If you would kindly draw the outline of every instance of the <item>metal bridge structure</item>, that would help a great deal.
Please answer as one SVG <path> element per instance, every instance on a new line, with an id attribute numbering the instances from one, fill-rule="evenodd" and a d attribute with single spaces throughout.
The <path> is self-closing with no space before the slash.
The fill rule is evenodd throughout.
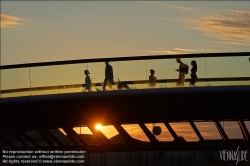
<path id="1" fill-rule="evenodd" d="M 65 149 L 80 149 L 92 152 L 170 150 L 184 150 L 229 149 L 238 146 L 250 150 L 250 142 L 249 127 L 245 124 L 250 121 L 250 63 L 248 59 L 250 52 L 237 52 L 235 53 L 216 53 L 142 56 L 76 60 L 22 64 L 1 66 L 1 131 L 0 138 L 6 149 L 54 150 Z M 190 76 L 186 75 L 184 87 L 176 87 L 178 74 L 172 67 L 178 68 L 175 58 L 179 58 L 191 68 L 188 63 L 195 59 L 198 63 L 198 79 L 194 87 L 189 86 Z M 119 72 L 119 76 L 130 89 L 117 89 L 118 81 L 114 81 L 113 89 L 102 91 L 104 75 L 104 64 L 107 60 L 112 65 L 115 73 Z M 169 123 L 183 123 L 188 123 L 199 140 L 195 142 L 185 141 Z M 197 122 L 212 122 L 222 138 L 214 140 L 209 140 L 204 137 L 196 125 Z M 153 123 L 163 123 L 173 138 L 173 141 L 160 141 L 157 137 L 145 124 Z M 113 126 L 117 130 L 122 141 L 116 144 L 99 130 L 95 129 L 96 123 Z M 242 135 L 242 139 L 231 139 L 222 126 L 222 122 L 236 122 Z M 145 134 L 149 141 L 141 141 L 134 138 L 123 128 L 127 124 L 137 124 Z M 86 68 L 90 71 L 92 79 L 92 91 L 84 91 L 85 84 L 83 72 Z M 73 127 L 87 127 L 92 133 L 92 141 L 83 137 L 75 131 Z M 151 89 L 148 85 L 149 69 L 155 69 L 157 78 L 157 86 Z M 37 131 L 47 146 L 40 145 L 29 135 L 29 131 Z M 71 142 L 66 144 L 58 137 L 59 127 L 67 134 L 60 134 Z M 12 142 L 13 138 L 19 142 L 18 146 Z"/>

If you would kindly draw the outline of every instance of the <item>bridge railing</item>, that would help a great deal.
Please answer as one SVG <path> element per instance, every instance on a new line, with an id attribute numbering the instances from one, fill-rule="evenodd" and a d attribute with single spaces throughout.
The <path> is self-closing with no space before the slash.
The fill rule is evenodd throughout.
<path id="1" fill-rule="evenodd" d="M 114 58 L 92 59 L 50 62 L 24 64 L 1 66 L 1 98 L 39 95 L 50 94 L 73 93 L 94 93 L 102 90 L 105 74 L 105 62 L 108 61 L 113 68 L 114 84 L 111 90 L 107 84 L 106 91 L 113 90 L 118 90 L 118 80 L 131 89 L 145 89 L 150 88 L 149 83 L 150 69 L 155 70 L 155 77 L 157 77 L 156 85 L 152 88 L 177 88 L 176 84 L 180 73 L 175 70 L 179 68 L 179 63 L 176 62 L 176 58 L 181 58 L 181 61 L 189 66 L 189 73 L 185 75 L 185 82 L 183 87 L 194 88 L 188 84 L 190 84 L 191 75 L 190 77 L 192 67 L 191 62 L 196 60 L 197 66 L 197 73 L 198 79 L 194 86 L 195 87 L 207 86 L 250 85 L 250 64 L 249 60 L 250 52 L 239 52 L 235 53 L 213 53 L 193 54 L 171 55 L 155 55 L 149 56 L 127 57 Z M 92 83 L 91 86 L 91 91 L 84 91 L 85 87 L 85 79 L 84 70 L 89 70 Z M 123 89 L 129 90 L 124 85 Z"/>

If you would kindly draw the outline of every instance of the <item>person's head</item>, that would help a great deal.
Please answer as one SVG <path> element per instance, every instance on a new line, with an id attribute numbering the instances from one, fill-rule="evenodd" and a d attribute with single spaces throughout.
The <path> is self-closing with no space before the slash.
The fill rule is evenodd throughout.
<path id="1" fill-rule="evenodd" d="M 85 75 L 90 74 L 88 70 L 84 70 L 84 73 Z"/>
<path id="2" fill-rule="evenodd" d="M 150 72 L 152 75 L 156 73 L 155 72 L 153 69 L 150 69 Z"/>
<path id="3" fill-rule="evenodd" d="M 106 65 L 109 64 L 109 61 L 106 61 L 105 63 Z"/>
<path id="4" fill-rule="evenodd" d="M 180 58 L 176 58 L 177 63 L 180 63 L 181 62 Z"/>
<path id="5" fill-rule="evenodd" d="M 194 60 L 192 61 L 191 62 L 192 67 L 193 66 L 197 66 L 197 64 L 195 60 Z"/>

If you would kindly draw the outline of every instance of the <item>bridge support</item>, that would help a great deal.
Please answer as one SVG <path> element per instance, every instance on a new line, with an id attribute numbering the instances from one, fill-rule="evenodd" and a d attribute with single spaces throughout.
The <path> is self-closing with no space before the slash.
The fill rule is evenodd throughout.
<path id="1" fill-rule="evenodd" d="M 214 120 L 214 122 L 223 140 L 224 141 L 228 141 L 228 137 L 225 132 L 220 123 L 218 120 Z"/>
<path id="2" fill-rule="evenodd" d="M 191 126 L 195 132 L 200 141 L 204 141 L 204 139 L 199 131 L 193 121 L 191 121 L 189 122 Z"/>
<path id="3" fill-rule="evenodd" d="M 139 123 L 139 125 L 143 131 L 152 143 L 157 143 L 158 141 L 155 137 L 145 125 L 144 123 Z"/>
<path id="4" fill-rule="evenodd" d="M 58 139 L 48 130 L 43 131 L 54 141 L 61 147 L 65 147 L 65 145 Z"/>
<path id="5" fill-rule="evenodd" d="M 245 141 L 250 141 L 250 136 L 247 128 L 243 120 L 239 120 L 238 123 L 242 133 L 243 137 Z"/>
<path id="6" fill-rule="evenodd" d="M 38 131 L 38 132 L 47 143 L 49 146 L 54 147 L 54 145 L 52 141 L 50 139 L 44 132 L 42 129 L 40 129 L 36 131 Z"/>
<path id="7" fill-rule="evenodd" d="M 170 133 L 173 137 L 175 141 L 180 142 L 180 140 L 178 136 L 177 135 L 168 122 L 164 122 L 165 126 L 166 126 Z"/>
<path id="8" fill-rule="evenodd" d="M 29 146 L 27 144 L 22 138 L 19 133 L 13 130 L 12 131 L 13 135 L 14 135 L 24 148 L 28 148 Z"/>
<path id="9" fill-rule="evenodd" d="M 122 137 L 125 141 L 126 143 L 133 144 L 134 142 L 133 138 L 129 135 L 125 129 L 120 125 L 122 124 L 115 124 L 113 125 Z"/>
<path id="10" fill-rule="evenodd" d="M 99 130 L 98 130 L 93 127 L 89 125 L 87 126 L 93 134 L 94 135 L 95 135 L 98 140 L 100 143 L 100 144 L 104 144 L 105 145 L 106 144 L 111 145 L 112 144 L 108 138 Z"/>
<path id="11" fill-rule="evenodd" d="M 35 147 L 40 148 L 42 147 L 35 141 L 24 131 L 20 132 L 21 135 L 31 143 L 32 143 Z"/>

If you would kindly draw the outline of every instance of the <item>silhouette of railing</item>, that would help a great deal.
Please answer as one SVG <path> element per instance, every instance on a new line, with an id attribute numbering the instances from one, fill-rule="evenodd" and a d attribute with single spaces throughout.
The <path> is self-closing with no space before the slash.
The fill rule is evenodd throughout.
<path id="1" fill-rule="evenodd" d="M 53 90 L 61 89 L 80 88 L 84 88 L 85 86 L 85 84 L 75 84 L 71 85 L 65 85 L 53 86 L 39 87 L 25 88 L 15 89 L 1 90 L 1 94 L 10 93 L 25 92 L 30 91 L 34 91 Z M 233 78 L 227 77 L 229 78 L 200 78 L 196 81 L 199 82 L 205 82 L 222 81 L 250 81 L 250 77 L 231 77 Z M 148 80 L 140 80 L 136 81 L 124 81 L 122 82 L 128 85 L 139 84 L 148 84 Z M 157 80 L 156 83 L 176 83 L 177 81 L 177 79 L 160 79 L 162 80 Z M 97 83 L 93 83 L 92 87 L 95 86 L 103 86 L 103 83 L 101 82 Z M 185 82 L 190 82 L 191 79 L 186 79 Z M 118 85 L 119 82 L 114 82 L 115 85 Z"/>

